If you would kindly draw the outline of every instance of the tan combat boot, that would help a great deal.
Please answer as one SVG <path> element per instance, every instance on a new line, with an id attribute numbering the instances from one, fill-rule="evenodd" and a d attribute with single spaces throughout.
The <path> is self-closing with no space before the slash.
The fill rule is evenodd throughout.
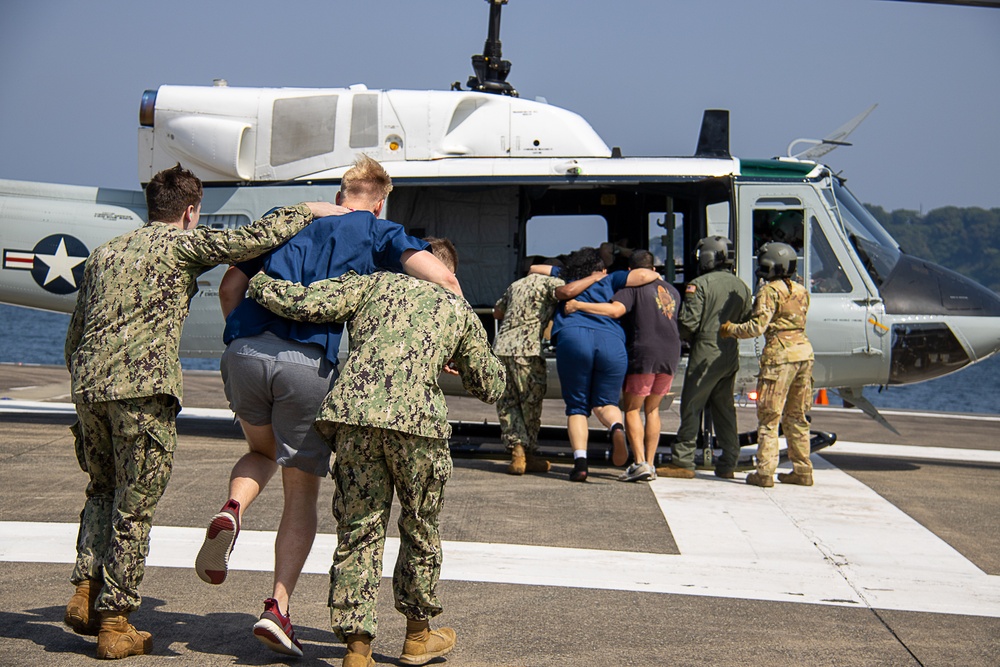
<path id="1" fill-rule="evenodd" d="M 371 642 L 371 636 L 366 634 L 353 634 L 347 636 L 347 645 L 348 651 L 345 655 L 343 660 L 342 667 L 375 667 L 376 664 L 372 655 Z"/>
<path id="2" fill-rule="evenodd" d="M 762 475 L 757 472 L 750 472 L 746 478 L 746 483 L 752 485 L 764 488 L 770 488 L 774 486 L 774 482 L 773 477 L 769 475 L 767 476 Z"/>
<path id="3" fill-rule="evenodd" d="M 543 458 L 537 456 L 532 452 L 526 452 L 526 472 L 535 473 L 546 473 L 550 471 L 551 465 L 549 461 Z"/>
<path id="4" fill-rule="evenodd" d="M 121 659 L 129 656 L 147 654 L 152 651 L 152 638 L 150 633 L 136 630 L 128 621 L 128 614 L 120 612 L 100 612 L 100 628 L 97 645 L 97 659 Z"/>
<path id="5" fill-rule="evenodd" d="M 790 473 L 780 473 L 777 475 L 778 479 L 781 483 L 805 486 L 813 486 L 813 477 L 811 473 L 802 473 L 792 472 Z"/>
<path id="6" fill-rule="evenodd" d="M 456 634 L 453 629 L 445 627 L 435 630 L 430 630 L 428 620 L 416 621 L 407 619 L 407 630 L 400 662 L 409 665 L 423 665 L 435 658 L 445 655 L 453 649 L 456 641 Z"/>
<path id="7" fill-rule="evenodd" d="M 514 475 L 522 475 L 525 473 L 527 464 L 525 450 L 521 444 L 516 444 L 511 453 L 511 461 L 507 468 L 507 473 Z"/>
<path id="8" fill-rule="evenodd" d="M 93 608 L 102 588 L 101 581 L 85 580 L 77 585 L 76 591 L 67 605 L 63 622 L 78 634 L 94 636 L 98 634 L 100 627 L 100 619 L 98 614 Z"/>
<path id="9" fill-rule="evenodd" d="M 690 469 L 685 468 L 672 463 L 666 464 L 668 465 L 657 467 L 655 470 L 657 477 L 661 477 L 687 479 L 693 479 L 696 475 L 695 471 Z"/>

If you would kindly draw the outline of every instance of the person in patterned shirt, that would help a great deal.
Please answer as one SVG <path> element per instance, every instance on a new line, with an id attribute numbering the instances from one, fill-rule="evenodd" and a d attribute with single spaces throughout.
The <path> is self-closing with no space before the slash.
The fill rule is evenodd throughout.
<path id="1" fill-rule="evenodd" d="M 778 441 L 779 425 L 787 441 L 788 456 L 793 465 L 793 472 L 777 474 L 781 483 L 809 486 L 813 484 L 813 470 L 810 458 L 810 432 L 806 415 L 812 403 L 812 372 L 814 361 L 813 349 L 805 333 L 806 320 L 810 299 L 807 289 L 792 279 L 796 270 L 797 258 L 793 247 L 785 243 L 771 242 L 759 249 L 757 277 L 767 281 L 756 294 L 750 320 L 740 324 L 722 323 L 720 330 L 721 337 L 754 338 L 763 334 L 766 342 L 761 358 L 757 390 L 758 437 L 757 470 L 746 477 L 747 484 L 768 488 L 773 486 L 773 475 L 778 465 L 779 453 Z"/>
<path id="2" fill-rule="evenodd" d="M 452 650 L 457 636 L 452 628 L 429 629 L 429 619 L 443 611 L 436 592 L 442 556 L 438 523 L 445 485 L 452 472 L 446 402 L 436 379 L 447 364 L 456 368 L 467 391 L 488 404 L 498 400 L 505 386 L 505 369 L 492 352 L 480 320 L 464 298 L 437 285 L 400 274 L 380 272 L 362 277 L 352 272 L 337 278 L 315 282 L 307 287 L 259 274 L 250 281 L 250 297 L 285 318 L 316 322 L 347 321 L 350 352 L 342 372 L 317 415 L 316 428 L 334 451 L 333 475 L 336 485 L 333 507 L 339 542 L 333 558 L 329 598 L 332 630 L 348 647 L 343 667 L 374 666 L 371 643 L 377 632 L 376 600 L 381 576 L 385 537 L 394 491 L 400 499 L 400 549 L 392 581 L 396 607 L 408 620 L 401 658 L 402 664 L 421 665 Z M 454 270 L 456 261 L 451 243 L 434 238 L 431 251 Z"/>
<path id="3" fill-rule="evenodd" d="M 507 375 L 506 389 L 496 406 L 502 433 L 502 439 L 512 459 L 507 469 L 508 474 L 521 475 L 527 472 L 549 472 L 550 462 L 538 456 L 538 435 L 541 423 L 542 404 L 547 388 L 547 372 L 545 359 L 542 355 L 542 339 L 545 328 L 553 316 L 558 302 L 554 291 L 565 283 L 560 278 L 530 271 L 526 276 L 512 283 L 494 306 L 493 316 L 502 323 L 494 341 L 494 352 L 505 366 Z"/>
<path id="4" fill-rule="evenodd" d="M 97 247 L 88 259 L 66 339 L 65 355 L 78 417 L 74 430 L 78 459 L 89 480 L 77 544 L 77 558 L 71 581 L 77 588 L 66 609 L 64 622 L 80 634 L 98 634 L 97 657 L 118 658 L 150 652 L 152 643 L 149 633 L 137 631 L 126 619 L 140 604 L 139 586 L 142 580 L 153 513 L 170 477 L 176 441 L 175 418 L 183 398 L 179 349 L 181 332 L 199 276 L 215 266 L 255 257 L 290 238 L 317 217 L 334 214 L 340 208 L 322 201 L 278 209 L 255 223 L 233 230 L 215 230 L 198 226 L 203 188 L 198 177 L 178 165 L 155 175 L 145 189 L 149 223 Z"/>

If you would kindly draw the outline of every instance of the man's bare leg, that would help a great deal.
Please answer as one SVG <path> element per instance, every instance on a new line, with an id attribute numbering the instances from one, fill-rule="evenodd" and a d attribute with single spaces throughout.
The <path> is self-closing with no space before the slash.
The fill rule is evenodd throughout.
<path id="1" fill-rule="evenodd" d="M 273 597 L 278 603 L 281 613 L 287 615 L 289 602 L 314 541 L 317 529 L 317 499 L 322 478 L 293 467 L 282 467 L 282 480 L 284 492 L 284 507 L 275 542 L 275 564 Z"/>
<path id="2" fill-rule="evenodd" d="M 240 509 L 240 520 L 247 506 L 253 502 L 277 470 L 279 464 L 275 463 L 276 445 L 272 425 L 254 426 L 240 419 L 241 426 L 250 449 L 234 466 L 230 476 L 229 498 L 238 501 Z"/>
<path id="3" fill-rule="evenodd" d="M 644 398 L 643 409 L 645 416 L 644 438 L 645 452 L 645 460 L 655 466 L 656 454 L 660 438 L 661 425 L 660 408 L 664 395 L 652 394 Z"/>

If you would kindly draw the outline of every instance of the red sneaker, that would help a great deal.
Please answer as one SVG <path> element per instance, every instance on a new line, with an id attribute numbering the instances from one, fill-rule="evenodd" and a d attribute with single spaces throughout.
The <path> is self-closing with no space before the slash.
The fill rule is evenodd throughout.
<path id="1" fill-rule="evenodd" d="M 198 576 L 207 583 L 219 585 L 225 581 L 228 571 L 228 559 L 240 530 L 239 511 L 239 502 L 229 499 L 220 512 L 213 517 L 207 530 L 205 539 L 196 559 L 195 566 Z"/>
<path id="2" fill-rule="evenodd" d="M 253 632 L 257 639 L 273 651 L 287 655 L 299 657 L 303 655 L 302 646 L 296 638 L 289 616 L 281 614 L 277 601 L 273 598 L 269 598 L 264 601 L 264 611 L 253 628 Z"/>

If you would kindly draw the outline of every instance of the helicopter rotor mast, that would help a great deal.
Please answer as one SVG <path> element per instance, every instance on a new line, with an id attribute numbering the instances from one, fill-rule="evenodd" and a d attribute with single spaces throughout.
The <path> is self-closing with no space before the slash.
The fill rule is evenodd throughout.
<path id="1" fill-rule="evenodd" d="M 472 63 L 475 74 L 469 78 L 467 84 L 470 90 L 519 97 L 518 93 L 506 79 L 511 67 L 510 61 L 502 60 L 502 49 L 499 37 L 502 5 L 507 4 L 508 0 L 486 0 L 490 5 L 490 10 L 488 32 L 482 55 L 472 55 Z"/>

